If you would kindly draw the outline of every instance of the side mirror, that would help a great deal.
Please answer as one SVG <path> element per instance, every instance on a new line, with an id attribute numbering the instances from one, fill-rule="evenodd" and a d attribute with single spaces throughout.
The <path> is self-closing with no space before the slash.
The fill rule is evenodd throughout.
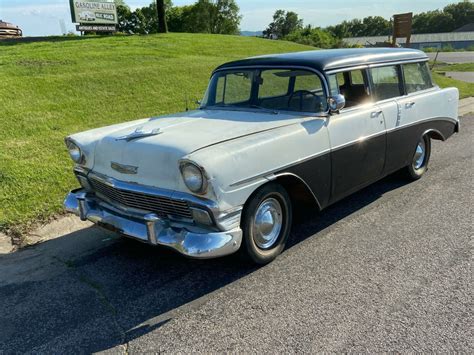
<path id="1" fill-rule="evenodd" d="M 331 113 L 336 113 L 343 108 L 344 108 L 345 104 L 345 98 L 342 94 L 339 94 L 329 97 L 328 101 L 329 109 Z"/>

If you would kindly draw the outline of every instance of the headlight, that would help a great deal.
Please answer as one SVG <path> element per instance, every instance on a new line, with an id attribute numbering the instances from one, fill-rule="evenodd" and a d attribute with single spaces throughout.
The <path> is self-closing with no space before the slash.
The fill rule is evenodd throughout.
<path id="1" fill-rule="evenodd" d="M 81 164 L 85 163 L 85 158 L 79 146 L 70 139 L 66 138 L 65 142 L 70 155 L 72 160 L 77 164 Z"/>
<path id="2" fill-rule="evenodd" d="M 207 186 L 207 182 L 206 178 L 203 173 L 201 168 L 193 163 L 189 162 L 183 162 L 180 166 L 181 173 L 184 181 L 189 190 L 195 193 L 205 193 Z"/>

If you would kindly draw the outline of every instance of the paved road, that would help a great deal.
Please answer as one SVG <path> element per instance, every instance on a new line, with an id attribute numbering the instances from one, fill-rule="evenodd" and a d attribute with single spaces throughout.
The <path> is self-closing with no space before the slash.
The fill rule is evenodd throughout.
<path id="1" fill-rule="evenodd" d="M 462 132 L 444 143 L 434 142 L 430 170 L 421 181 L 407 184 L 392 176 L 339 203 L 313 219 L 295 227 L 288 251 L 270 265 L 260 268 L 242 264 L 234 257 L 208 261 L 190 261 L 163 249 L 154 249 L 135 242 L 117 238 L 93 228 L 70 234 L 14 254 L 0 256 L 0 352 L 60 353 L 105 351 L 135 353 L 149 351 L 188 352 L 192 351 L 281 352 L 354 351 L 361 352 L 402 351 L 473 352 L 473 289 L 472 284 L 473 190 L 473 155 L 474 117 L 463 118 Z"/>
<path id="2" fill-rule="evenodd" d="M 441 62 L 450 63 L 467 63 L 474 62 L 474 52 L 470 51 L 466 51 L 468 52 L 440 52 L 438 55 L 437 61 Z M 432 60 L 436 57 L 436 53 L 427 53 L 430 59 Z"/>

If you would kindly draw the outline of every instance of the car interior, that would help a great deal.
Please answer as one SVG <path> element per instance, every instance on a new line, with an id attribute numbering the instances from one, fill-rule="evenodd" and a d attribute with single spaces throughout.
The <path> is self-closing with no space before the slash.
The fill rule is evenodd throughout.
<path id="1" fill-rule="evenodd" d="M 268 70 L 261 73 L 260 88 L 258 98 L 258 106 L 271 109 L 304 112 L 320 112 L 326 110 L 326 97 L 319 77 L 315 74 L 311 72 L 302 70 L 278 70 L 270 71 Z"/>
<path id="2" fill-rule="evenodd" d="M 346 103 L 344 107 L 352 107 L 370 101 L 370 93 L 368 87 L 368 80 L 364 71 L 360 70 L 353 70 L 355 71 L 342 72 L 337 74 L 337 82 L 339 87 L 339 91 L 345 98 Z"/>

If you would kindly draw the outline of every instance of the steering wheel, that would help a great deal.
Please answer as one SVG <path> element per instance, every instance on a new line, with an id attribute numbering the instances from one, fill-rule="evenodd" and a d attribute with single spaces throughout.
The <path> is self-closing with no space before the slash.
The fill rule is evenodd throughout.
<path id="1" fill-rule="evenodd" d="M 319 98 L 317 94 L 312 92 L 313 91 L 305 90 L 296 90 L 298 91 L 294 91 L 289 97 L 287 106 L 290 108 L 290 103 L 294 96 L 299 95 L 300 97 L 300 111 L 302 111 L 303 107 L 303 96 L 307 94 L 309 94 L 315 97 L 315 98 Z"/>

